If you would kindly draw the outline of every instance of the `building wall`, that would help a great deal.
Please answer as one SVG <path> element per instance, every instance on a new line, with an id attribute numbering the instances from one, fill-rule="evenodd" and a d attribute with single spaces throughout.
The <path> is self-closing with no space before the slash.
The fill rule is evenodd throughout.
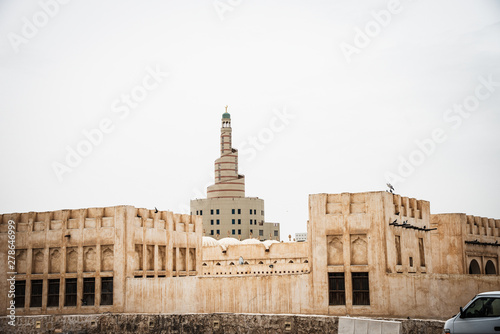
<path id="1" fill-rule="evenodd" d="M 280 243 L 274 243 L 268 246 L 262 243 L 256 244 L 231 245 L 224 247 L 219 245 L 203 247 L 203 255 L 202 272 L 204 276 L 209 275 L 215 276 L 220 275 L 274 275 L 306 273 L 310 271 L 309 264 L 308 247 L 307 243 L 303 243 L 299 244 L 295 243 L 282 242 Z M 240 266 L 239 261 L 240 256 L 243 258 L 244 264 Z"/>
<path id="2" fill-rule="evenodd" d="M 15 220 L 18 280 L 27 280 L 26 308 L 16 310 L 17 315 L 48 314 L 83 314 L 109 312 L 155 312 L 196 313 L 202 312 L 259 313 L 272 313 L 430 318 L 448 318 L 477 293 L 500 289 L 500 279 L 497 266 L 495 275 L 484 275 L 487 261 L 498 261 L 499 241 L 497 220 L 454 214 L 430 216 L 430 202 L 403 197 L 385 192 L 368 192 L 352 194 L 316 194 L 309 197 L 308 243 L 249 244 L 202 247 L 202 225 L 200 217 L 135 208 L 130 206 L 2 215 L 0 219 L 0 286 L 3 293 L 0 298 L 1 315 L 7 314 L 8 220 Z M 85 306 L 81 304 L 83 278 L 96 278 L 96 302 L 98 298 L 100 278 L 113 276 L 114 300 L 113 306 Z M 76 307 L 63 307 L 64 279 L 78 278 L 78 303 Z M 34 279 L 42 279 L 44 283 L 42 308 L 29 308 L 30 282 Z M 47 308 L 47 279 L 60 279 L 60 308 Z M 467 274 L 471 260 L 480 260 L 480 274 Z M 235 265 L 241 255 L 248 264 Z M 342 283 L 332 290 L 331 282 Z"/>
<path id="3" fill-rule="evenodd" d="M 265 223 L 264 200 L 257 198 L 242 197 L 244 198 L 220 198 L 198 199 L 191 201 L 191 214 L 202 216 L 204 235 L 216 238 L 232 237 L 241 239 L 256 238 L 260 240 L 266 240 L 268 239 L 279 240 L 280 236 L 279 224 L 275 223 Z M 216 235 L 219 230 L 219 236 Z M 216 223 L 219 219 L 219 224 Z"/>
<path id="4" fill-rule="evenodd" d="M 2 260 L 0 276 L 0 291 L 8 291 L 7 273 L 15 270 L 6 270 L 8 247 L 8 228 L 10 219 L 15 222 L 16 268 L 16 281 L 26 281 L 25 308 L 17 308 L 18 314 L 63 314 L 113 312 L 121 312 L 125 311 L 126 295 L 126 278 L 141 277 L 167 277 L 197 275 L 201 266 L 201 220 L 197 217 L 136 208 L 129 206 L 56 211 L 38 213 L 34 212 L 26 213 L 5 214 L 0 216 L 0 260 Z M 113 277 L 113 305 L 100 306 L 101 277 Z M 43 280 L 42 306 L 37 308 L 30 307 L 30 297 L 33 280 Z M 47 307 L 48 280 L 59 280 L 59 307 Z M 83 282 L 87 278 L 95 278 L 95 306 L 84 305 Z M 76 306 L 64 306 L 66 280 L 77 278 Z M 4 315 L 9 301 L 6 294 L 1 295 L 0 306 Z"/>

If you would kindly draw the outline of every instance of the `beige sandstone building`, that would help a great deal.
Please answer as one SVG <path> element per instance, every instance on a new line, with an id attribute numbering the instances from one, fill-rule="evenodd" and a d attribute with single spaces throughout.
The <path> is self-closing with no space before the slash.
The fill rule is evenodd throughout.
<path id="1" fill-rule="evenodd" d="M 108 312 L 141 313 L 209 313 L 213 312 L 311 314 L 427 318 L 448 318 L 478 292 L 500 289 L 499 263 L 500 220 L 456 214 L 430 215 L 430 203 L 385 192 L 318 194 L 309 196 L 309 217 L 306 242 L 279 242 L 267 240 L 224 238 L 219 240 L 203 236 L 202 217 L 135 208 L 131 206 L 6 214 L 0 215 L 0 308 L 3 315 L 8 314 L 10 283 L 7 279 L 14 275 L 16 315 L 53 314 L 84 314 Z M 8 267 L 9 236 L 15 231 L 15 263 L 13 268 Z"/>
<path id="2" fill-rule="evenodd" d="M 265 222 L 264 203 L 262 199 L 251 197 L 245 197 L 245 177 L 238 173 L 238 151 L 232 147 L 232 136 L 231 119 L 226 106 L 226 111 L 222 116 L 222 122 L 220 140 L 220 156 L 215 162 L 215 183 L 207 188 L 207 199 L 196 199 L 191 201 L 191 214 L 202 217 L 204 233 L 217 239 L 221 237 L 229 236 L 240 239 L 246 239 L 252 237 L 262 240 L 280 240 L 280 233 L 279 224 Z"/>

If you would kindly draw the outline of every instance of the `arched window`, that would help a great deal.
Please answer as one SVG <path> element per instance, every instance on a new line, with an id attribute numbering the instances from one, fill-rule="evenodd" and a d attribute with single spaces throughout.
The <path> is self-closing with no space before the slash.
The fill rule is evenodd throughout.
<path id="1" fill-rule="evenodd" d="M 263 264 L 262 260 L 261 262 L 260 260 L 258 264 Z"/>
<path id="2" fill-rule="evenodd" d="M 494 275 L 496 275 L 496 271 L 495 266 L 493 262 L 494 261 L 488 260 L 486 264 L 485 270 L 485 274 Z"/>
<path id="3" fill-rule="evenodd" d="M 474 258 L 470 263 L 469 268 L 469 274 L 480 274 L 480 267 L 478 263 Z"/>
<path id="4" fill-rule="evenodd" d="M 229 266 L 230 265 L 234 265 L 234 262 L 230 262 Z"/>

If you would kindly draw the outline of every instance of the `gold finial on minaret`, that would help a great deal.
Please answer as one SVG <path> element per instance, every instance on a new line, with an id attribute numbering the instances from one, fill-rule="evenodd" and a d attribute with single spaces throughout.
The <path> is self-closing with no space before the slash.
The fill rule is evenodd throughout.
<path id="1" fill-rule="evenodd" d="M 226 114 L 227 112 L 228 104 L 227 106 L 226 104 L 225 109 Z"/>

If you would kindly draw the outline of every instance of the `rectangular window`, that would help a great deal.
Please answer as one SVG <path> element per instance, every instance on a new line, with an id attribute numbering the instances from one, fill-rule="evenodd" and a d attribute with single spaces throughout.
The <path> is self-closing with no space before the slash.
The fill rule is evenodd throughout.
<path id="1" fill-rule="evenodd" d="M 220 235 L 220 230 L 217 230 L 217 235 Z"/>
<path id="2" fill-rule="evenodd" d="M 353 299 L 353 305 L 370 305 L 369 290 L 369 276 L 367 272 L 363 273 L 352 273 L 352 277 Z"/>
<path id="3" fill-rule="evenodd" d="M 58 279 L 49 279 L 48 282 L 48 290 L 47 307 L 58 307 L 59 305 L 59 298 L 60 284 L 60 280 Z"/>
<path id="4" fill-rule="evenodd" d="M 219 215 L 220 211 L 219 213 L 219 209 L 216 209 L 216 214 Z"/>
<path id="5" fill-rule="evenodd" d="M 67 278 L 65 281 L 65 306 L 76 306 L 77 296 L 77 279 L 75 278 Z"/>
<path id="6" fill-rule="evenodd" d="M 249 211 L 250 215 L 251 215 L 253 211 L 252 210 L 251 208 Z"/>
<path id="7" fill-rule="evenodd" d="M 203 215 L 203 211 L 201 209 L 200 211 L 200 215 Z"/>
<path id="8" fill-rule="evenodd" d="M 101 280 L 101 305 L 113 305 L 113 277 L 102 277 Z"/>
<path id="9" fill-rule="evenodd" d="M 238 209 L 238 214 L 241 214 L 241 209 Z"/>
<path id="10" fill-rule="evenodd" d="M 214 230 L 211 230 L 211 235 L 214 235 Z"/>
<path id="11" fill-rule="evenodd" d="M 214 210 L 212 209 L 210 211 L 212 216 L 214 214 Z"/>
<path id="12" fill-rule="evenodd" d="M 232 214 L 235 214 L 235 209 L 232 209 Z"/>
<path id="13" fill-rule="evenodd" d="M 196 212 L 196 215 L 198 215 L 198 209 Z"/>
<path id="14" fill-rule="evenodd" d="M 254 234 L 253 233 L 253 230 L 251 229 L 250 228 L 250 233 Z"/>
<path id="15" fill-rule="evenodd" d="M 214 220 L 212 219 L 211 221 L 211 225 L 214 225 Z"/>
<path id="16" fill-rule="evenodd" d="M 277 237 L 278 235 L 278 230 L 275 230 L 274 232 L 274 236 Z"/>
<path id="17" fill-rule="evenodd" d="M 252 219 L 250 219 L 250 225 L 252 225 Z"/>
<path id="18" fill-rule="evenodd" d="M 424 245 L 423 238 L 419 238 L 419 250 L 420 262 L 420 266 L 425 267 L 425 258 Z"/>
<path id="19" fill-rule="evenodd" d="M 263 230 L 259 230 L 259 236 L 263 236 Z"/>
<path id="20" fill-rule="evenodd" d="M 238 219 L 238 224 L 241 224 L 241 219 Z"/>
<path id="21" fill-rule="evenodd" d="M 238 235 L 241 235 L 241 229 L 238 229 Z"/>
<path id="22" fill-rule="evenodd" d="M 218 225 L 220 224 L 220 220 L 218 218 L 216 221 L 217 226 Z"/>
<path id="23" fill-rule="evenodd" d="M 329 305 L 346 305 L 345 298 L 345 284 L 344 273 L 328 273 L 329 295 Z"/>
<path id="24" fill-rule="evenodd" d="M 94 305 L 95 301 L 95 278 L 84 278 L 83 287 L 83 297 L 82 304 L 83 306 L 87 306 Z"/>
<path id="25" fill-rule="evenodd" d="M 254 215 L 256 215 L 256 209 L 254 209 L 253 212 Z"/>
<path id="26" fill-rule="evenodd" d="M 16 279 L 15 284 L 15 307 L 18 308 L 24 308 L 25 306 L 25 298 L 26 282 L 25 280 L 21 280 L 17 281 Z"/>
<path id="27" fill-rule="evenodd" d="M 232 224 L 235 224 L 235 219 L 232 219 Z"/>
<path id="28" fill-rule="evenodd" d="M 30 307 L 41 307 L 42 305 L 42 300 L 43 284 L 43 280 L 32 280 L 31 283 L 31 290 Z"/>
<path id="29" fill-rule="evenodd" d="M 395 238 L 396 256 L 396 264 L 398 265 L 402 265 L 401 245 L 400 237 L 401 236 L 396 235 Z"/>
<path id="30" fill-rule="evenodd" d="M 264 213 L 264 210 L 261 210 L 261 214 L 263 217 Z"/>
<path id="31" fill-rule="evenodd" d="M 235 235 L 235 229 L 232 229 L 232 234 Z"/>

